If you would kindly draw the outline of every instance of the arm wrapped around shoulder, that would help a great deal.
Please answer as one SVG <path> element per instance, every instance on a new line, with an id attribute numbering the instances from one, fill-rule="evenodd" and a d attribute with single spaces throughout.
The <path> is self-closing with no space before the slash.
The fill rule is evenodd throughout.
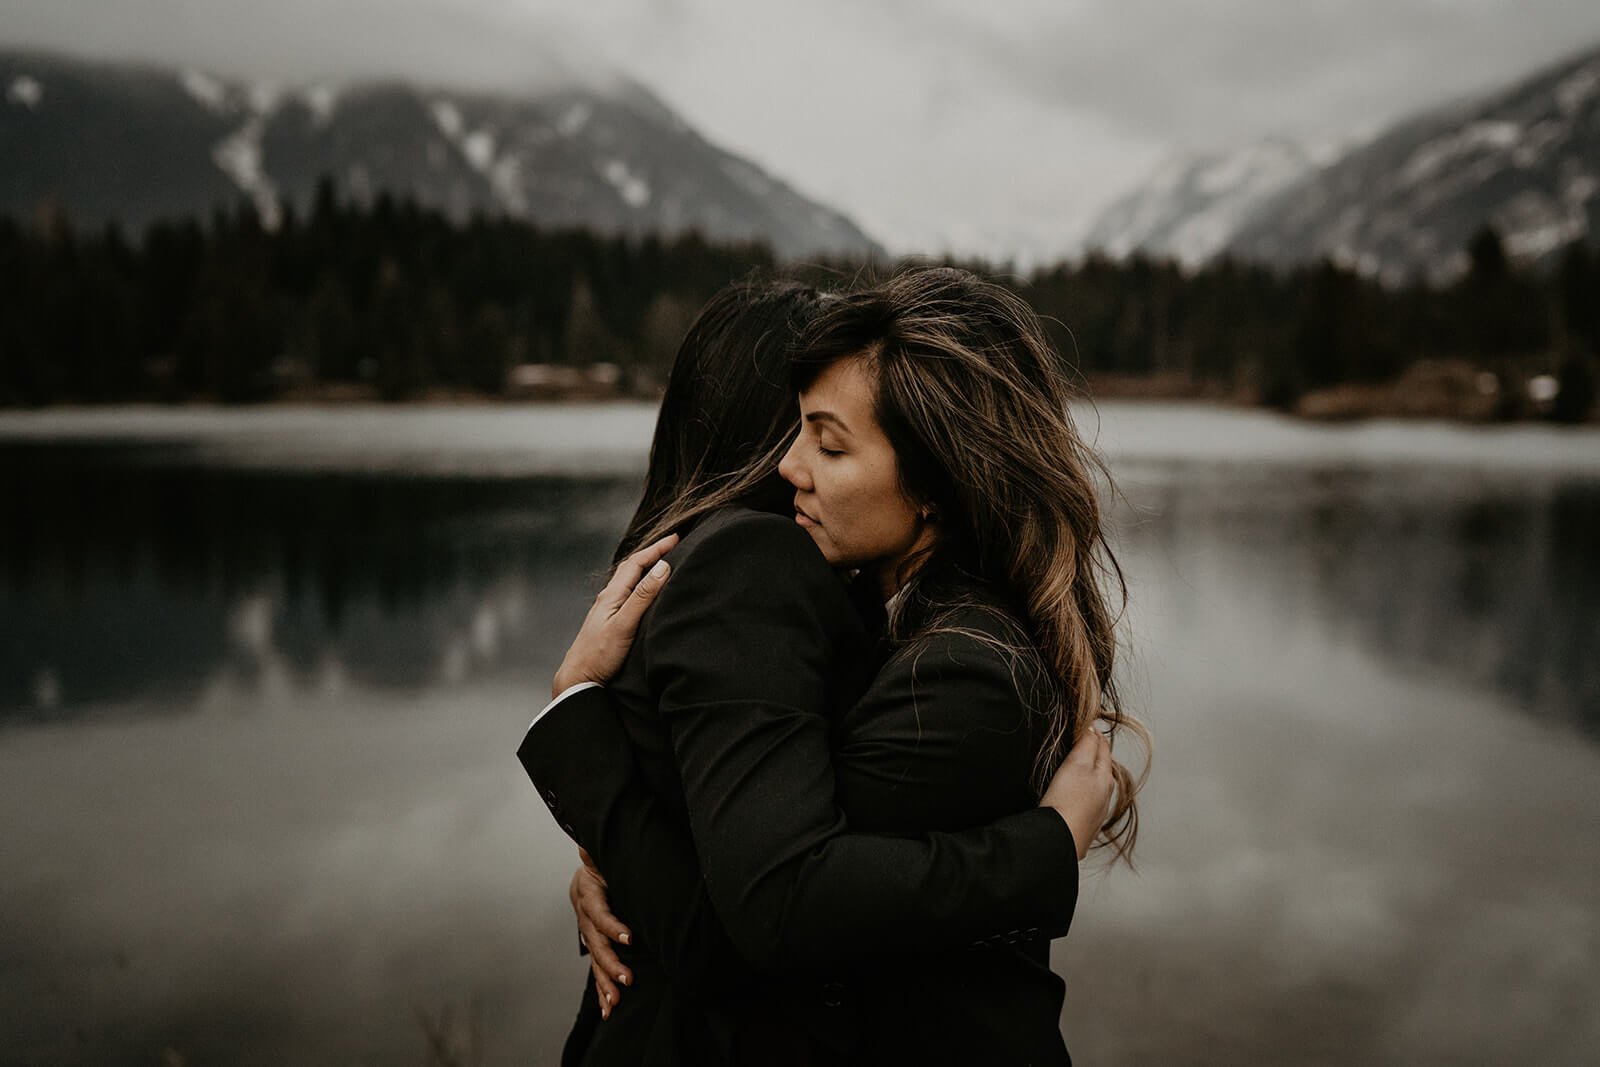
<path id="1" fill-rule="evenodd" d="M 679 692 L 717 693 L 711 702 L 673 704 L 673 727 L 695 839 L 710 893 L 735 945 L 748 960 L 771 969 L 824 964 L 861 956 L 865 944 L 877 951 L 945 949 L 1021 928 L 1062 935 L 1071 921 L 1077 893 L 1077 858 L 1070 832 L 1054 812 L 1038 809 L 1029 782 L 1033 756 L 1031 721 L 1019 702 L 1012 668 L 996 650 L 962 633 L 951 633 L 888 665 L 859 704 L 843 718 L 849 752 L 832 753 L 828 721 L 788 702 L 796 690 L 776 672 L 756 685 L 760 698 L 721 692 L 722 680 L 693 686 L 686 677 Z M 734 583 L 705 602 L 749 625 L 724 628 L 718 646 L 764 662 L 782 656 L 784 645 L 771 645 L 774 622 L 731 594 Z M 843 780 L 863 777 L 885 776 L 888 786 L 863 794 L 846 833 Z M 788 599 L 756 582 L 745 594 L 771 605 Z M 731 654 L 710 667 L 733 673 L 739 660 Z"/>

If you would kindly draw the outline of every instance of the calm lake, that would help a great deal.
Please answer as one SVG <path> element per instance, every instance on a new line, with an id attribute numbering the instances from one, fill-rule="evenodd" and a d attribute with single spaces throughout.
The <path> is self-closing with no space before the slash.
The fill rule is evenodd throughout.
<path id="1" fill-rule="evenodd" d="M 564 892 L 575 858 L 513 756 L 638 494 L 654 410 L 621 407 L 74 411 L 0 414 L 0 1063 L 430 1063 L 430 1039 L 482 1064 L 554 1064 L 585 974 Z M 1596 1064 L 1600 1050 L 1600 431 L 1389 424 L 1318 427 L 1251 411 L 1109 403 L 1078 414 L 1120 480 L 1116 538 L 1130 575 L 1128 691 L 1157 738 L 1137 868 L 1089 873 L 1071 936 L 1054 947 L 1069 992 L 1062 1026 L 1079 1063 Z"/>

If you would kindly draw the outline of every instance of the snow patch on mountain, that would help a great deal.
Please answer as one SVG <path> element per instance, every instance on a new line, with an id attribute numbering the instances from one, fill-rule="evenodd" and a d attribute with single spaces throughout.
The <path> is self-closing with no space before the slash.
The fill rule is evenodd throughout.
<path id="1" fill-rule="evenodd" d="M 479 129 L 467 134 L 461 139 L 462 151 L 469 163 L 479 172 L 487 174 L 495 161 L 496 139 L 494 133 L 487 129 Z"/>
<path id="2" fill-rule="evenodd" d="M 648 204 L 652 195 L 651 187 L 644 178 L 632 172 L 624 161 L 614 159 L 607 162 L 601 170 L 602 175 L 618 192 L 624 202 L 633 208 L 638 209 Z"/>
<path id="3" fill-rule="evenodd" d="M 513 152 L 508 152 L 493 163 L 487 174 L 491 187 L 500 203 L 516 216 L 524 215 L 528 209 L 522 157 Z"/>
<path id="4" fill-rule="evenodd" d="M 39 81 L 28 75 L 18 75 L 12 80 L 7 89 L 6 98 L 8 103 L 21 105 L 32 111 L 37 109 L 44 96 L 44 88 Z"/>
<path id="5" fill-rule="evenodd" d="M 337 103 L 338 91 L 331 86 L 320 84 L 305 87 L 302 91 L 301 98 L 312 115 L 314 127 L 324 126 L 331 120 Z"/>
<path id="6" fill-rule="evenodd" d="M 457 104 L 440 98 L 432 102 L 429 109 L 435 124 L 451 143 L 455 145 L 474 170 L 487 175 L 493 164 L 495 157 L 496 139 L 493 131 L 486 128 L 469 131 L 463 114 Z"/>
<path id="7" fill-rule="evenodd" d="M 207 74 L 194 68 L 186 68 L 179 73 L 179 80 L 184 90 L 194 99 L 209 110 L 219 113 L 227 113 L 227 88 L 223 83 Z"/>
<path id="8" fill-rule="evenodd" d="M 250 109 L 257 115 L 270 116 L 276 109 L 284 95 L 281 87 L 271 82 L 259 82 L 250 86 L 247 97 Z"/>
<path id="9" fill-rule="evenodd" d="M 593 109 L 589 104 L 580 103 L 572 105 L 556 120 L 556 128 L 561 135 L 569 138 L 574 136 L 582 130 L 589 122 L 593 115 Z"/>
<path id="10" fill-rule="evenodd" d="M 263 157 L 261 143 L 264 121 L 260 115 L 251 117 L 241 128 L 217 144 L 213 151 L 213 161 L 241 190 L 251 197 L 263 227 L 269 231 L 276 231 L 283 221 L 276 186 L 265 173 L 262 166 Z"/>
<path id="11" fill-rule="evenodd" d="M 487 127 L 469 130 L 467 121 L 459 106 L 443 98 L 432 101 L 428 108 L 435 125 L 474 170 L 487 180 L 497 203 L 514 215 L 526 214 L 528 207 L 522 157 L 511 151 L 498 155 L 499 139 L 494 130 Z M 430 145 L 429 154 L 430 162 L 437 167 L 443 165 L 443 157 L 437 157 Z"/>
<path id="12" fill-rule="evenodd" d="M 1501 209 L 1500 222 L 1505 231 L 1504 244 L 1508 254 L 1516 257 L 1537 258 L 1552 253 L 1588 233 L 1587 204 L 1600 188 L 1600 181 L 1588 174 L 1576 174 L 1569 177 L 1557 197 L 1551 197 L 1538 190 L 1528 189 L 1517 195 Z"/>
<path id="13" fill-rule="evenodd" d="M 1482 150 L 1503 150 L 1516 146 L 1522 138 L 1522 131 L 1517 123 L 1506 121 L 1478 121 L 1439 139 L 1424 144 L 1417 149 L 1402 170 L 1401 182 L 1412 186 L 1429 180 L 1450 164 Z"/>
<path id="14" fill-rule="evenodd" d="M 453 142 L 461 137 L 465 124 L 459 109 L 451 102 L 444 100 L 436 100 L 430 104 L 430 113 L 437 127 Z"/>

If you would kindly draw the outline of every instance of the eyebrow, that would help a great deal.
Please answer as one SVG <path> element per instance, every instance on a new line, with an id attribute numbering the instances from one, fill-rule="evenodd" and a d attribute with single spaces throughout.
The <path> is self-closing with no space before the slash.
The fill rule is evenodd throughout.
<path id="1" fill-rule="evenodd" d="M 827 422 L 832 424 L 843 433 L 850 434 L 849 427 L 834 413 L 825 410 L 808 413 L 804 418 L 808 423 Z"/>

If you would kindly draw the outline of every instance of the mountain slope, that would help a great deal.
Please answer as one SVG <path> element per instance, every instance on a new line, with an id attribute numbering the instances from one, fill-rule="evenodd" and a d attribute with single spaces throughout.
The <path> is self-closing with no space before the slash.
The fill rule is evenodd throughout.
<path id="1" fill-rule="evenodd" d="M 1169 162 L 1152 177 L 1104 209 L 1089 231 L 1084 244 L 1120 257 L 1137 250 L 1171 257 L 1193 265 L 1209 259 L 1227 245 L 1244 219 L 1264 201 L 1313 169 L 1317 161 L 1309 148 L 1284 138 L 1271 138 L 1239 149 L 1180 157 Z"/>
<path id="2" fill-rule="evenodd" d="M 476 213 L 508 215 L 551 227 L 584 226 L 615 234 L 676 233 L 694 229 L 715 240 L 765 240 L 782 256 L 877 253 L 881 249 L 848 218 L 801 195 L 753 164 L 707 142 L 646 90 L 627 83 L 612 91 L 575 87 L 519 96 L 434 89 L 398 82 L 282 88 L 154 67 L 96 64 L 40 52 L 0 51 L 0 213 L 31 219 L 46 205 L 58 206 L 77 224 L 95 225 L 113 219 L 138 228 L 158 217 L 202 212 L 247 195 L 270 226 L 276 224 L 279 200 L 306 208 L 320 176 L 331 175 L 345 193 L 366 199 L 383 190 L 412 197 L 462 220 Z"/>
<path id="3" fill-rule="evenodd" d="M 1229 242 L 1239 255 L 1288 264 L 1325 255 L 1391 281 L 1420 276 L 1446 280 L 1465 268 L 1465 245 L 1485 221 L 1497 226 L 1511 255 L 1537 262 L 1575 239 L 1600 237 L 1600 48 L 1544 71 L 1512 87 L 1471 102 L 1409 120 L 1265 201 Z"/>

